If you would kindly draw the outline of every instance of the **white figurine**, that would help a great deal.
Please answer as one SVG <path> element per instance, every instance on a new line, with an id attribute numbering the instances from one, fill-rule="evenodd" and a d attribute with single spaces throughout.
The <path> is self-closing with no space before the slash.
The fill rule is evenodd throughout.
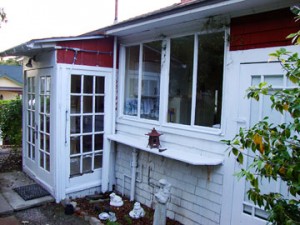
<path id="1" fill-rule="evenodd" d="M 129 214 L 131 218 L 138 219 L 142 217 L 144 217 L 145 213 L 144 209 L 142 208 L 140 203 L 139 202 L 135 202 L 133 209 Z"/>
<path id="2" fill-rule="evenodd" d="M 123 205 L 123 201 L 122 198 L 114 193 L 111 193 L 110 196 L 110 205 L 112 206 L 119 207 Z"/>

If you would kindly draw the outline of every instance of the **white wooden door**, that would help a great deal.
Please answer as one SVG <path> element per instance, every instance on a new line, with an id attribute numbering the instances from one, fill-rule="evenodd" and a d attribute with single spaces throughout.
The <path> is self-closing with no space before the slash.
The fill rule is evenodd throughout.
<path id="1" fill-rule="evenodd" d="M 292 84 L 284 77 L 282 68 L 279 63 L 249 63 L 247 64 L 241 64 L 239 87 L 239 107 L 238 120 L 241 127 L 247 128 L 253 125 L 258 121 L 263 119 L 264 117 L 268 116 L 271 121 L 275 123 L 281 123 L 289 119 L 287 115 L 283 115 L 270 108 L 271 103 L 268 96 L 261 97 L 259 102 L 252 100 L 246 98 L 246 89 L 251 86 L 259 84 L 261 82 L 266 82 L 271 85 L 275 89 L 289 88 Z M 247 191 L 250 186 L 245 180 L 239 180 L 235 179 L 232 213 L 232 225 L 265 225 L 268 214 L 250 201 L 247 197 Z M 264 193 L 272 191 L 280 192 L 285 195 L 287 194 L 286 187 L 282 182 L 277 182 L 269 183 L 266 181 L 262 181 L 262 185 Z M 250 159 L 249 157 L 245 159 L 245 165 L 250 163 Z M 238 163 L 236 163 L 236 171 L 240 170 Z"/>
<path id="2" fill-rule="evenodd" d="M 35 70 L 26 71 L 25 78 L 25 119 L 25 130 L 24 132 L 25 136 L 24 145 L 25 153 L 23 158 L 25 167 L 29 171 L 40 181 L 48 185 L 52 185 L 53 181 L 53 168 L 51 168 L 52 152 L 50 149 L 50 109 L 51 101 L 50 103 L 51 87 L 51 69 L 39 69 Z"/>
<path id="3" fill-rule="evenodd" d="M 105 107 L 109 100 L 105 90 L 107 90 L 107 73 L 101 73 L 93 71 L 79 71 L 73 70 L 70 77 L 69 117 L 69 151 L 68 155 L 69 159 L 69 165 L 68 182 L 67 187 L 69 192 L 96 187 L 100 187 L 102 179 L 102 173 L 104 153 L 104 149 L 107 149 L 107 142 L 104 137 L 107 126 L 106 121 L 106 115 L 108 108 Z"/>

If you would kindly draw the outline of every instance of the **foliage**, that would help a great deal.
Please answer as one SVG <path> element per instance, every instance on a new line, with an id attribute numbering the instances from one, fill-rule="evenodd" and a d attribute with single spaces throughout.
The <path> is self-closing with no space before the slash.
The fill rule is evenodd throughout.
<path id="1" fill-rule="evenodd" d="M 1 100 L 0 103 L 0 127 L 2 134 L 1 133 L 3 140 L 8 139 L 10 144 L 16 146 L 21 146 L 22 140 L 22 103 L 21 99 L 18 99 L 14 100 Z"/>
<path id="2" fill-rule="evenodd" d="M 9 59 L 1 61 L 0 60 L 0 65 L 17 65 L 15 66 L 20 65 L 21 65 L 20 62 L 19 62 L 14 58 L 9 58 Z"/>
<path id="3" fill-rule="evenodd" d="M 271 108 L 283 114 L 290 115 L 289 122 L 278 124 L 271 123 L 267 117 L 260 121 L 252 127 L 246 130 L 241 128 L 236 136 L 231 140 L 223 141 L 230 146 L 230 152 L 236 157 L 239 164 L 243 165 L 245 155 L 252 161 L 246 168 L 244 167 L 236 174 L 239 178 L 243 177 L 250 183 L 251 187 L 247 193 L 249 199 L 270 213 L 269 221 L 278 225 L 285 225 L 300 224 L 300 203 L 299 199 L 300 191 L 300 60 L 298 54 L 289 52 L 286 49 L 282 48 L 269 55 L 271 58 L 278 60 L 281 64 L 287 78 L 295 85 L 292 89 L 276 90 L 264 83 L 260 83 L 257 87 L 250 87 L 247 91 L 247 97 L 252 99 L 259 100 L 262 95 L 269 96 L 272 103 Z M 262 193 L 260 180 L 265 179 L 272 181 L 282 180 L 287 185 L 290 198 L 277 192 L 266 193 Z M 300 43 L 299 38 L 300 33 L 299 32 L 289 35 L 297 45 Z"/>
<path id="4" fill-rule="evenodd" d="M 1 26 L 1 25 L 4 21 L 6 24 L 7 20 L 7 16 L 4 10 L 4 8 L 0 8 L 0 28 Z"/>

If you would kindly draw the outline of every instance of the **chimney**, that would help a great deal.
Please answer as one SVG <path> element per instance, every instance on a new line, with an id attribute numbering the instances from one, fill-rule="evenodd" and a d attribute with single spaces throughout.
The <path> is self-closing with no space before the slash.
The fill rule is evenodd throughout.
<path id="1" fill-rule="evenodd" d="M 114 23 L 117 23 L 118 21 L 118 0 L 115 0 L 115 16 Z"/>

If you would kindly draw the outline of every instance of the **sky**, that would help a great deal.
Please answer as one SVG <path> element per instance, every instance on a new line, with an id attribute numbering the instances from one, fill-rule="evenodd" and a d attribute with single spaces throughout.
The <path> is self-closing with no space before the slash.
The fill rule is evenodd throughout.
<path id="1" fill-rule="evenodd" d="M 27 0 L 0 0 L 0 7 L 6 12 L 8 21 L 2 24 L 0 30 L 0 52 L 34 39 L 55 37 L 74 36 L 78 35 L 104 27 L 113 24 L 115 16 L 115 0 Z M 119 22 L 136 16 L 162 8 L 180 2 L 180 0 L 118 0 L 118 20 Z"/>

